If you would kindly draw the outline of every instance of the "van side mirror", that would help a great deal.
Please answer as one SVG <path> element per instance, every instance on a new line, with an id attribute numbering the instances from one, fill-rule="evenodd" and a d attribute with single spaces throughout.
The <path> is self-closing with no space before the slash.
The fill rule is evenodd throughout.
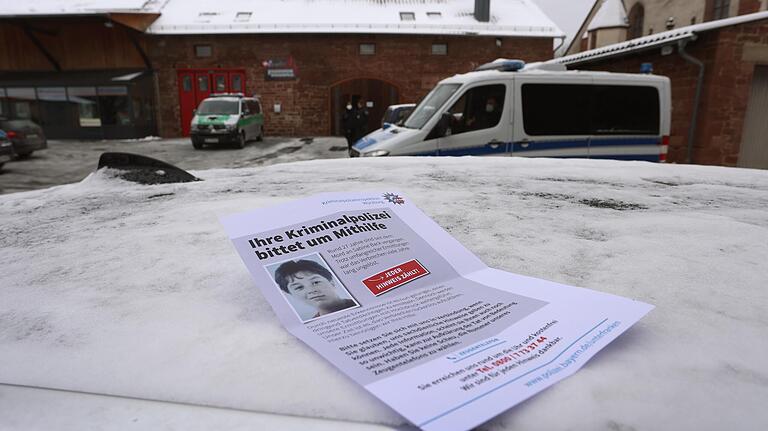
<path id="1" fill-rule="evenodd" d="M 448 112 L 444 112 L 441 116 L 438 122 L 429 134 L 426 139 L 434 139 L 446 136 L 451 134 L 450 125 L 451 127 L 452 115 Z"/>

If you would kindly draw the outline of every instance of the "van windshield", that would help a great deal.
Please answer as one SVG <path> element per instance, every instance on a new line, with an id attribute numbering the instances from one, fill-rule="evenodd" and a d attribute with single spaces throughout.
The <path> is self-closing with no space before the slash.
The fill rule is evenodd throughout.
<path id="1" fill-rule="evenodd" d="M 210 115 L 214 114 L 223 115 L 231 115 L 239 113 L 239 103 L 229 100 L 204 100 L 200 105 L 197 111 L 197 114 L 204 115 Z"/>
<path id="2" fill-rule="evenodd" d="M 447 100 L 457 91 L 461 84 L 441 84 L 434 88 L 416 107 L 403 126 L 407 128 L 417 129 L 421 129 Z"/>

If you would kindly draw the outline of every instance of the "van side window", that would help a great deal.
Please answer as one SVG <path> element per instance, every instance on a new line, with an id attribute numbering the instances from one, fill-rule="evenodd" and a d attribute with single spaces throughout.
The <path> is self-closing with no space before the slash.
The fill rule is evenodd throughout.
<path id="1" fill-rule="evenodd" d="M 658 91 L 655 87 L 641 86 L 595 85 L 593 91 L 592 134 L 598 135 L 615 134 L 619 135 L 636 134 L 645 134 L 658 135 L 660 128 L 660 108 Z"/>
<path id="2" fill-rule="evenodd" d="M 647 86 L 556 84 L 523 84 L 522 90 L 523 124 L 526 134 L 531 136 L 552 135 L 615 135 L 658 134 L 660 129 L 660 110 L 658 89 Z"/>
<path id="3" fill-rule="evenodd" d="M 526 134 L 531 136 L 542 135 L 590 135 L 590 85 L 562 84 L 522 84 L 523 126 Z"/>
<path id="4" fill-rule="evenodd" d="M 448 111 L 452 116 L 451 131 L 453 135 L 485 129 L 492 128 L 499 124 L 504 106 L 506 87 L 503 83 L 476 87 L 467 90 Z"/>
<path id="5" fill-rule="evenodd" d="M 241 108 L 241 113 L 246 113 L 251 114 L 251 112 L 249 112 L 249 108 L 248 104 L 244 101 L 242 101 L 240 102 Z"/>
<path id="6" fill-rule="evenodd" d="M 248 103 L 250 110 L 252 114 L 257 114 L 261 113 L 261 111 L 260 104 L 256 101 L 249 101 Z"/>

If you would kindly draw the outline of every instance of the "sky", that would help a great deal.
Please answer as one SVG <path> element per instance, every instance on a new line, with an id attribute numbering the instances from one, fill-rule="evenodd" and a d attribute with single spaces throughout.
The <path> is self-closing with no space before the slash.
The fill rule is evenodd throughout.
<path id="1" fill-rule="evenodd" d="M 546 14 L 554 21 L 567 36 L 566 45 L 567 45 L 579 28 L 596 0 L 533 0 L 539 7 Z M 555 41 L 555 46 L 559 46 L 559 41 Z"/>

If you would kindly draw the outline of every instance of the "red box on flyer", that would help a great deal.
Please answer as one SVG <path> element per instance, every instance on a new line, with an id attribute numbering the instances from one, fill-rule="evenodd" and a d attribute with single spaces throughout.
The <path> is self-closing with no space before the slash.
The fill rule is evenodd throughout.
<path id="1" fill-rule="evenodd" d="M 429 271 L 415 259 L 414 259 L 393 267 L 371 276 L 366 279 L 362 280 L 363 284 L 375 295 L 377 296 L 419 278 L 429 274 Z"/>

